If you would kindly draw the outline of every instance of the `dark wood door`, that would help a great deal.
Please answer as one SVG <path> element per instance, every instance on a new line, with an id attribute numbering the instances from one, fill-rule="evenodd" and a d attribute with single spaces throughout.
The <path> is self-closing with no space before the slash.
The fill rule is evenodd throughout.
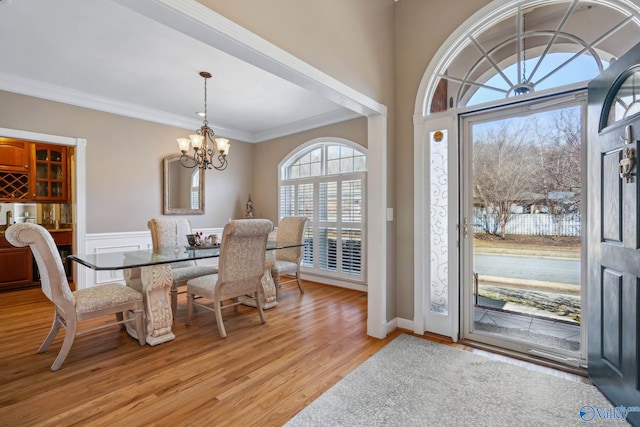
<path id="1" fill-rule="evenodd" d="M 640 135 L 640 104 L 636 104 L 640 98 L 640 44 L 613 64 L 589 85 L 588 130 L 588 232 L 587 236 L 588 270 L 587 290 L 588 370 L 593 382 L 613 404 L 612 407 L 640 407 L 639 335 L 640 269 L 640 218 L 638 166 L 631 162 L 637 158 Z M 640 427 L 640 412 L 629 412 L 627 420 Z M 630 166 L 628 175 L 620 168 L 626 164 Z"/>

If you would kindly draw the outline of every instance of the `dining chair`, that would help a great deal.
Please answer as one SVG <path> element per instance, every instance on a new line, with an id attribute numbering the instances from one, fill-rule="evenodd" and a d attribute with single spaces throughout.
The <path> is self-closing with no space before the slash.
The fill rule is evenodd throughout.
<path id="1" fill-rule="evenodd" d="M 61 326 L 67 328 L 60 351 L 50 368 L 55 371 L 61 367 L 71 348 L 76 336 L 111 325 L 119 324 L 123 327 L 125 323 L 134 322 L 140 345 L 145 345 L 145 338 L 143 320 L 143 297 L 140 292 L 118 283 L 108 283 L 74 291 L 70 289 L 59 252 L 51 235 L 43 226 L 31 223 L 18 223 L 10 226 L 5 233 L 6 240 L 13 245 L 19 247 L 29 246 L 38 265 L 42 292 L 55 304 L 55 314 L 50 332 L 38 350 L 38 354 L 45 352 L 54 340 Z M 77 331 L 78 322 L 115 313 L 117 321 L 95 327 Z M 128 317 L 128 312 L 133 312 L 133 317 Z"/>
<path id="2" fill-rule="evenodd" d="M 184 218 L 154 218 L 147 222 L 151 233 L 153 250 L 156 251 L 163 247 L 180 248 L 182 251 L 188 244 L 187 235 L 192 234 L 192 230 L 190 222 Z M 172 314 L 174 319 L 177 309 L 178 288 L 185 286 L 188 280 L 198 277 L 217 273 L 218 269 L 214 266 L 198 265 L 196 261 L 191 260 L 189 261 L 182 261 L 171 264 L 173 277 L 173 281 L 170 293 L 170 299 Z"/>
<path id="3" fill-rule="evenodd" d="M 275 257 L 271 271 L 276 289 L 276 300 L 278 297 L 280 287 L 284 284 L 296 281 L 300 292 L 305 293 L 301 283 L 300 270 L 300 266 L 304 252 L 304 246 L 295 247 L 275 250 Z M 290 243 L 304 243 L 304 233 L 309 219 L 305 217 L 283 217 L 280 221 L 277 230 L 276 239 L 278 245 Z M 279 281 L 281 275 L 293 275 L 294 278 L 283 282 Z"/>
<path id="4" fill-rule="evenodd" d="M 255 293 L 255 300 L 261 323 L 266 322 L 259 294 L 262 290 L 261 280 L 268 271 L 265 262 L 268 233 L 274 229 L 271 221 L 264 219 L 244 219 L 242 220 L 233 220 L 226 224 L 223 231 L 220 252 L 218 273 L 189 280 L 187 284 L 187 316 L 186 325 L 190 324 L 195 305 L 215 312 L 219 333 L 222 339 L 227 336 L 223 321 L 221 309 L 239 305 L 238 297 Z M 209 301 L 213 300 L 213 305 L 201 303 L 198 297 L 202 297 Z"/>

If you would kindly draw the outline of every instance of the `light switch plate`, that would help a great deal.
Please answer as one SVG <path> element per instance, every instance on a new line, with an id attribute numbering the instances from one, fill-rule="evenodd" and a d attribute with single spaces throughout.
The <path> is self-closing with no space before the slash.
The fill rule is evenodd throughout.
<path id="1" fill-rule="evenodd" d="M 387 221 L 391 222 L 392 221 L 393 221 L 394 214 L 393 210 L 394 212 L 393 208 L 387 208 Z"/>

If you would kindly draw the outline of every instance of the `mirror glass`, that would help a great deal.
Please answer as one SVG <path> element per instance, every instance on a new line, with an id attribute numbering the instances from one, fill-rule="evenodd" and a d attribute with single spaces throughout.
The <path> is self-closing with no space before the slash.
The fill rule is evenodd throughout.
<path id="1" fill-rule="evenodd" d="M 197 167 L 191 168 L 184 167 L 180 162 L 180 155 L 173 155 L 168 157 L 164 158 L 164 214 L 169 215 L 173 214 L 177 215 L 204 214 L 204 170 Z"/>

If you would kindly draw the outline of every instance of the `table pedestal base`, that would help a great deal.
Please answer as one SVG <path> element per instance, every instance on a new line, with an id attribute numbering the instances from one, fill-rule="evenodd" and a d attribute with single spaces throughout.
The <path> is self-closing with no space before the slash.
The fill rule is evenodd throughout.
<path id="1" fill-rule="evenodd" d="M 145 339 L 146 343 L 152 346 L 173 340 L 175 337 L 171 330 L 173 318 L 171 310 L 169 294 L 172 285 L 173 277 L 169 263 L 125 270 L 124 275 L 127 285 L 143 293 L 145 325 L 145 330 L 146 334 Z M 127 330 L 129 334 L 137 338 L 137 335 L 127 323 Z"/>
<path id="2" fill-rule="evenodd" d="M 269 309 L 278 306 L 278 303 L 276 299 L 276 287 L 271 275 L 270 266 L 266 269 L 261 281 L 262 291 L 260 294 L 261 298 L 261 305 L 263 309 Z M 248 296 L 239 296 L 239 301 L 244 305 L 252 307 L 257 307 L 255 299 Z"/>

